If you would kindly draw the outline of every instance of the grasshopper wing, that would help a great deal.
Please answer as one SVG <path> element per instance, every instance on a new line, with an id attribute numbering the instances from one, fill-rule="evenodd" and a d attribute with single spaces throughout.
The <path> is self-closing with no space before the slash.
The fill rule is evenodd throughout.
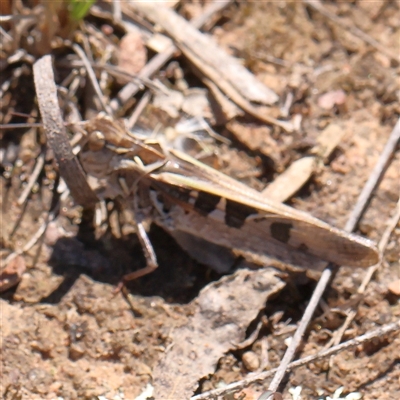
<path id="1" fill-rule="evenodd" d="M 372 241 L 336 228 L 320 220 L 286 205 L 266 199 L 256 191 L 178 151 L 174 150 L 170 152 L 170 161 L 163 167 L 151 173 L 152 186 L 158 189 L 163 207 L 169 207 L 168 218 L 173 221 L 173 228 L 186 232 L 222 246 L 262 255 L 270 255 L 279 259 L 294 259 L 284 256 L 293 251 L 300 259 L 302 254 L 308 255 L 337 264 L 358 267 L 365 267 L 376 264 L 379 260 L 379 252 Z"/>

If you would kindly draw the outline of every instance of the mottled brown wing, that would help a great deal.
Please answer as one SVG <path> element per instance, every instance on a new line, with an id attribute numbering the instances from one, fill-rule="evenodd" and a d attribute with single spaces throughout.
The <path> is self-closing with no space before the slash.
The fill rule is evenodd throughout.
<path id="1" fill-rule="evenodd" d="M 170 199 L 171 208 L 168 214 L 173 220 L 175 228 L 189 233 L 223 246 L 261 254 L 271 255 L 278 258 L 283 252 L 293 251 L 299 254 L 308 254 L 337 264 L 358 267 L 365 267 L 376 264 L 379 260 L 379 253 L 374 243 L 369 240 L 333 227 L 305 213 L 288 206 L 265 199 L 256 191 L 182 153 L 173 150 L 170 163 L 151 174 L 154 184 L 165 197 Z"/>

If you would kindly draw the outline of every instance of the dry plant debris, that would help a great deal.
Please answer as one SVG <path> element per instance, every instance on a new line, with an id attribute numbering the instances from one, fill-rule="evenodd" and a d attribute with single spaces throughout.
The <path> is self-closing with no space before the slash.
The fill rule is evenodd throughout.
<path id="1" fill-rule="evenodd" d="M 0 6 L 0 72 L 1 261 L 1 364 L 0 397 L 7 399 L 118 399 L 134 399 L 145 390 L 158 398 L 197 398 L 256 399 L 267 390 L 285 398 L 348 398 L 358 392 L 364 400 L 398 398 L 400 373 L 398 359 L 400 252 L 398 209 L 400 188 L 399 123 L 399 10 L 397 2 L 273 2 L 237 4 L 227 0 L 219 2 L 175 2 L 139 3 L 99 2 L 80 15 L 68 3 L 4 1 Z M 320 276 L 317 272 L 294 270 L 278 272 L 270 266 L 262 270 L 240 269 L 221 279 L 221 273 L 228 263 L 222 254 L 220 273 L 207 269 L 178 246 L 182 241 L 152 227 L 150 234 L 161 267 L 153 274 L 129 285 L 127 298 L 112 292 L 123 275 L 144 266 L 132 212 L 109 200 L 97 203 L 74 156 L 85 146 L 82 121 L 95 116 L 101 111 L 126 120 L 139 134 L 186 152 L 269 196 L 297 207 L 338 226 L 354 227 L 380 244 L 383 254 L 382 263 L 365 271 L 343 267 L 333 276 L 307 327 L 296 355 L 300 359 L 289 364 L 286 384 L 277 376 L 269 387 L 288 345 L 295 349 L 298 343 L 292 338 Z M 35 62 L 45 54 L 46 72 L 33 74 Z M 214 261 L 219 252 L 203 247 Z M 352 219 L 347 216 L 357 203 Z M 263 291 L 253 282 L 263 282 Z"/>
<path id="2" fill-rule="evenodd" d="M 199 381 L 204 377 L 212 374 L 222 354 L 235 349 L 237 345 L 245 339 L 247 328 L 264 306 L 268 298 L 280 291 L 285 284 L 275 275 L 273 270 L 261 271 L 239 270 L 234 274 L 209 285 L 200 292 L 193 305 L 193 314 L 184 326 L 174 329 L 170 336 L 171 346 L 162 361 L 153 371 L 154 398 L 189 398 Z"/>

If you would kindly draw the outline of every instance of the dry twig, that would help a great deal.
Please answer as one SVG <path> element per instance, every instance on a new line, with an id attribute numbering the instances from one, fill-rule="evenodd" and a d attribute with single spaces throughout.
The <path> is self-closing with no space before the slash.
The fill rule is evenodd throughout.
<path id="1" fill-rule="evenodd" d="M 99 84 L 96 78 L 96 76 L 90 62 L 87 57 L 85 53 L 81 48 L 81 47 L 75 44 L 71 47 L 81 59 L 86 69 L 89 78 L 93 88 L 98 98 L 103 109 L 107 114 L 112 115 L 112 109 L 104 101 L 104 97 Z"/>
<path id="2" fill-rule="evenodd" d="M 28 197 L 39 175 L 43 168 L 45 161 L 45 151 L 42 151 L 38 158 L 37 158 L 35 166 L 30 176 L 27 184 L 17 201 L 17 204 L 21 206 L 26 200 Z"/>
<path id="3" fill-rule="evenodd" d="M 287 365 L 287 370 L 289 371 L 299 367 L 303 366 L 320 359 L 329 357 L 339 352 L 362 344 L 375 338 L 381 337 L 390 333 L 395 332 L 400 330 L 400 321 L 398 321 L 386 325 L 331 348 L 320 352 L 317 354 L 302 358 Z M 278 368 L 277 368 L 259 373 L 249 374 L 245 379 L 228 385 L 223 388 L 212 390 L 192 397 L 191 400 L 210 400 L 228 393 L 240 390 L 248 386 L 253 383 L 263 381 L 270 377 L 277 372 Z"/>
<path id="4" fill-rule="evenodd" d="M 160 69 L 174 54 L 178 50 L 175 45 L 171 44 L 171 46 L 166 49 L 161 53 L 152 58 L 140 72 L 137 77 L 141 79 L 146 79 L 150 77 Z M 221 0 L 210 5 L 203 14 L 191 21 L 194 27 L 199 28 L 203 26 L 211 17 L 213 15 L 219 12 L 230 4 L 233 0 Z M 124 104 L 132 97 L 135 95 L 140 88 L 136 83 L 131 82 L 121 89 L 116 98 L 111 101 L 110 105 L 114 112 L 115 111 Z"/>
<path id="5" fill-rule="evenodd" d="M 389 241 L 391 234 L 396 227 L 399 221 L 400 217 L 400 200 L 399 200 L 396 208 L 395 213 L 392 218 L 388 221 L 386 230 L 384 232 L 379 243 L 378 247 L 382 255 Z M 345 322 L 335 334 L 330 341 L 325 347 L 328 348 L 332 346 L 340 343 L 344 334 L 357 314 L 358 311 L 355 308 L 354 310 L 350 310 L 347 314 Z M 357 291 L 357 295 L 363 294 L 365 291 L 367 286 L 375 272 L 381 267 L 382 261 L 377 264 L 368 268 L 363 280 L 360 286 Z"/>
<path id="6" fill-rule="evenodd" d="M 353 231 L 366 208 L 376 187 L 386 170 L 387 165 L 394 151 L 399 140 L 400 132 L 400 119 L 396 125 L 369 179 L 365 185 L 345 226 L 345 230 L 349 232 Z M 322 295 L 332 276 L 334 265 L 329 265 L 323 272 L 302 318 L 298 328 L 283 358 L 276 374 L 270 384 L 269 390 L 276 391 L 280 383 L 284 376 L 287 366 L 292 359 L 309 323 Z"/>
<path id="7" fill-rule="evenodd" d="M 9 254 L 4 261 L 4 265 L 7 265 L 18 256 L 23 254 L 27 252 L 35 245 L 45 232 L 48 224 L 54 220 L 58 212 L 58 206 L 54 210 L 46 214 L 43 222 L 38 229 L 32 236 L 28 242 L 20 249 L 18 249 Z"/>
<path id="8" fill-rule="evenodd" d="M 151 93 L 150 91 L 146 91 L 142 97 L 138 102 L 133 112 L 129 118 L 127 123 L 127 127 L 128 129 L 132 129 L 136 123 L 141 114 L 149 102 L 151 98 Z"/>
<path id="9" fill-rule="evenodd" d="M 378 185 L 393 155 L 400 140 L 400 118 L 399 118 L 384 148 L 376 165 L 362 191 L 358 199 L 353 212 L 347 222 L 345 229 L 348 230 L 353 229 L 357 224 L 360 217 L 363 213 L 368 205 L 372 193 Z"/>
<path id="10" fill-rule="evenodd" d="M 228 55 L 211 40 L 196 29 L 188 22 L 173 11 L 161 6 L 148 3 L 132 3 L 131 5 L 136 10 L 145 15 L 147 19 L 160 26 L 173 38 L 176 44 L 182 52 L 190 61 L 201 78 L 205 77 L 213 82 L 233 101 L 241 108 L 249 114 L 263 122 L 276 125 L 287 131 L 293 131 L 293 126 L 290 122 L 278 120 L 268 115 L 268 111 L 255 106 L 250 102 L 255 102 L 269 106 L 278 100 L 278 96 L 270 89 L 259 81 L 234 58 Z"/>

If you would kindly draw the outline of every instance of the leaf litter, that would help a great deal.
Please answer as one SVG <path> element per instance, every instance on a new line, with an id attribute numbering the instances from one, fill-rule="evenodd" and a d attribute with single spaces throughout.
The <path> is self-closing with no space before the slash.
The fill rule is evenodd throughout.
<path id="1" fill-rule="evenodd" d="M 242 357 L 249 352 L 262 359 L 261 338 L 268 340 L 268 369 L 278 365 L 285 350 L 284 340 L 294 331 L 284 328 L 299 321 L 315 282 L 315 274 L 300 271 L 279 273 L 279 280 L 271 269 L 254 271 L 242 269 L 224 278 L 192 259 L 165 233 L 153 227 L 150 234 L 160 260 L 160 271 L 130 286 L 129 302 L 111 293 L 122 274 L 144 265 L 140 249 L 127 215 L 114 219 L 112 233 L 106 228 L 93 233 L 87 218 L 72 200 L 65 185 L 58 185 L 52 155 L 48 150 L 42 164 L 35 161 L 45 141 L 42 131 L 30 127 L 0 132 L 2 169 L 2 257 L 23 249 L 27 271 L 22 276 L 20 285 L 2 293 L 2 365 L 5 378 L 0 389 L 4 398 L 95 398 L 136 398 L 151 381 L 160 399 L 183 374 L 185 383 L 174 388 L 184 397 L 242 379 L 248 374 Z M 301 128 L 288 134 L 283 127 L 259 124 L 256 115 L 237 97 L 233 108 L 225 97 L 226 87 L 190 69 L 193 59 L 177 58 L 184 79 L 169 73 L 174 68 L 153 69 L 154 82 L 136 80 L 135 71 L 117 65 L 121 39 L 138 20 L 148 29 L 141 30 L 144 43 L 158 32 L 142 17 L 123 9 L 123 20 L 114 23 L 110 9 L 96 5 L 78 29 L 74 20 L 62 17 L 66 11 L 40 2 L 33 9 L 17 3 L 12 18 L 2 24 L 1 87 L 3 102 L 0 110 L 2 123 L 39 122 L 32 80 L 32 64 L 38 56 L 52 52 L 64 121 L 77 122 L 99 111 L 83 59 L 73 55 L 66 39 L 80 45 L 98 81 L 104 106 L 112 105 L 118 90 L 129 80 L 155 97 L 168 89 L 184 94 L 183 88 L 209 90 L 206 117 L 218 134 L 230 141 L 207 141 L 209 164 L 260 190 L 271 187 L 285 177 L 279 175 L 304 159 L 316 158 L 318 162 L 282 185 L 289 190 L 285 195 L 278 189 L 282 201 L 293 196 L 290 203 L 341 227 L 380 153 L 399 113 L 396 97 L 398 66 L 393 58 L 399 12 L 396 5 L 383 2 L 381 6 L 329 4 L 329 13 L 316 13 L 308 3 L 262 4 L 233 6 L 223 12 L 223 23 L 211 32 L 218 44 L 252 70 L 258 79 L 282 98 L 290 99 L 285 106 L 291 127 L 298 120 Z M 303 386 L 302 395 L 310 397 L 338 395 L 337 386 L 345 386 L 344 397 L 361 390 L 364 399 L 395 398 L 399 369 L 391 366 L 399 343 L 388 337 L 339 354 L 330 364 L 318 360 L 291 373 L 285 394 L 291 386 Z M 344 332 L 346 340 L 399 318 L 398 296 L 390 283 L 399 279 L 398 253 L 400 232 L 396 227 L 387 245 L 387 257 L 368 285 L 352 325 Z M 363 278 L 361 272 L 342 268 L 324 297 L 328 312 L 318 312 L 301 349 L 302 356 L 314 353 L 327 344 L 341 320 L 333 317 L 335 307 L 346 308 Z M 399 157 L 396 153 L 358 229 L 378 241 L 399 197 Z M 172 115 L 156 108 L 152 96 L 138 120 L 138 125 L 156 132 L 174 124 L 193 106 L 180 104 Z M 358 30 L 333 27 L 327 29 L 325 16 L 333 13 L 386 44 L 387 51 L 372 50 L 352 37 Z M 214 319 L 203 318 L 202 300 L 218 297 L 220 290 L 227 290 L 232 285 Z M 49 210 L 58 226 L 53 240 L 43 242 L 34 234 L 47 227 Z M 200 17 L 205 9 L 201 4 L 181 4 L 180 15 Z M 232 336 L 214 335 L 212 322 L 232 321 Z M 252 279 L 268 277 L 275 296 L 251 287 Z M 132 95 L 117 112 L 129 118 L 140 98 Z M 340 92 L 347 96 L 320 108 L 321 95 Z M 267 388 L 268 382 L 258 382 L 245 398 L 253 398 Z M 281 101 L 265 109 L 273 119 L 280 118 Z M 252 333 L 255 324 L 262 328 L 244 349 L 239 343 Z M 198 113 L 204 112 L 204 97 L 193 98 Z M 189 356 L 205 348 L 205 341 L 210 353 L 194 360 Z M 255 303 L 250 312 L 239 313 L 246 299 Z M 118 204 L 107 203 L 103 207 L 118 216 Z M 171 379 L 163 386 L 162 381 L 170 366 Z M 235 129 L 224 128 L 224 119 L 235 123 Z M 17 201 L 26 193 L 30 193 L 22 208 Z M 54 226 L 52 222 L 46 230 L 47 239 Z M 248 287 L 241 280 L 246 273 L 249 278 Z M 52 204 L 60 196 L 58 212 Z M 51 27 L 45 15 L 55 18 Z M 281 320 L 271 317 L 282 312 Z M 11 15 L 6 6 L 1 13 Z M 175 363 L 180 354 L 183 364 Z"/>

